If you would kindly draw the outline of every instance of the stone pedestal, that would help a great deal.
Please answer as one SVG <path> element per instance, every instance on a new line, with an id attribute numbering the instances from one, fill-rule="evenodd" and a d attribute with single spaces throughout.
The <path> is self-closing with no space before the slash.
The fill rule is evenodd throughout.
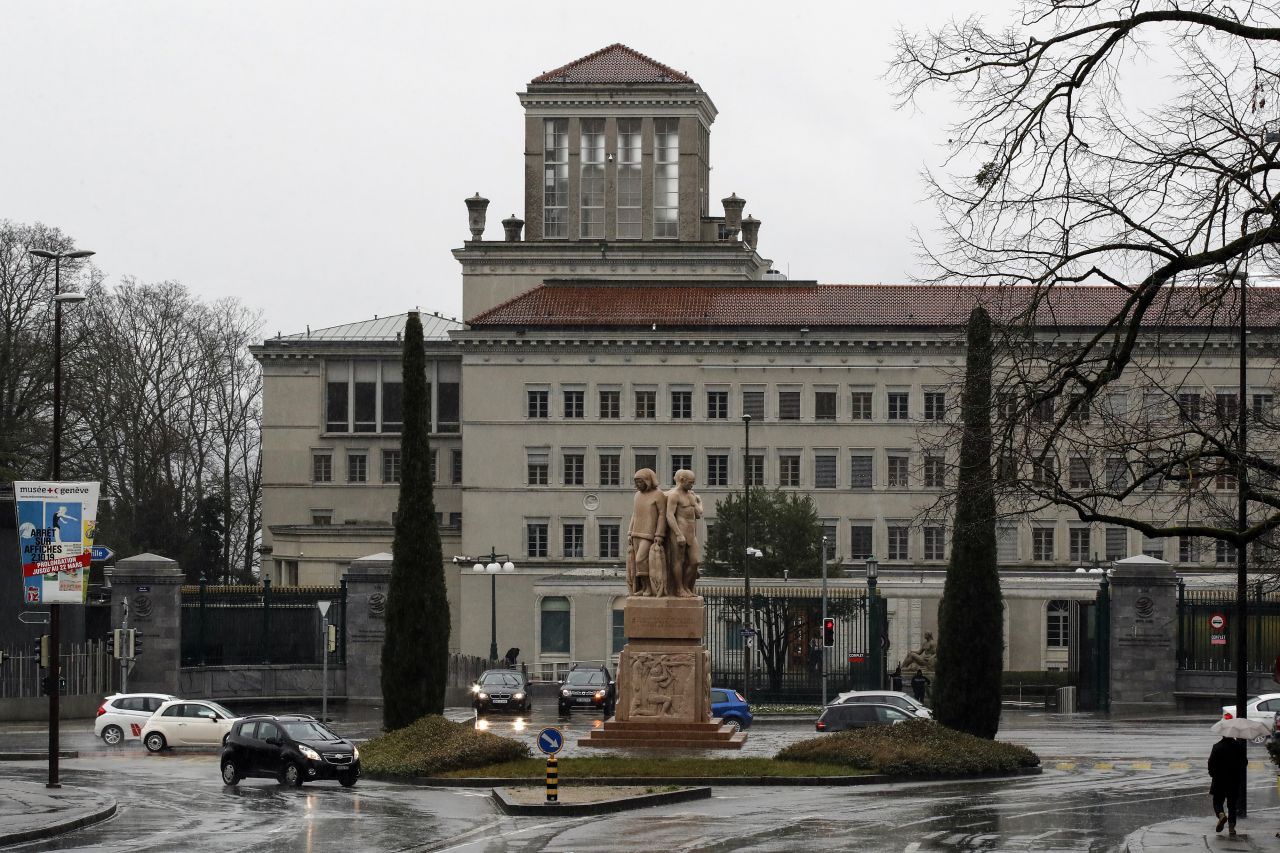
<path id="1" fill-rule="evenodd" d="M 746 736 L 710 717 L 711 664 L 709 651 L 702 646 L 705 621 L 703 598 L 658 598 L 630 596 L 625 607 L 625 630 L 629 642 L 620 655 L 618 679 L 619 696 L 615 716 L 578 743 L 585 746 L 663 748 L 740 748 Z"/>
<path id="2" fill-rule="evenodd" d="M 1110 574 L 1110 709 L 1116 715 L 1147 713 L 1159 708 L 1170 710 L 1175 709 L 1176 665 L 1177 577 L 1167 562 L 1147 557 L 1134 557 L 1116 562 Z"/>
<path id="3" fill-rule="evenodd" d="M 361 558 L 352 562 L 345 576 L 347 581 L 347 700 L 354 703 L 382 703 L 381 673 L 381 654 L 385 633 L 385 613 L 391 573 L 391 555 L 383 553 Z"/>
<path id="4" fill-rule="evenodd" d="M 181 592 L 184 576 L 177 561 L 153 554 L 145 553 L 117 561 L 112 577 L 111 598 L 111 627 L 117 627 L 124 612 L 124 601 L 128 602 L 128 627 L 143 632 L 144 651 L 138 655 L 128 677 L 128 691 L 178 694 L 180 690 L 181 640 Z"/>

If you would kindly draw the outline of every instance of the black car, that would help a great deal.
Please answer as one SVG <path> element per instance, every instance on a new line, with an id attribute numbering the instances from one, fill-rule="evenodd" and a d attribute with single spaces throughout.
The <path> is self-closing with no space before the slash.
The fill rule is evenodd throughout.
<path id="1" fill-rule="evenodd" d="M 828 705 L 814 725 L 818 732 L 835 732 L 878 725 L 890 725 L 918 718 L 902 709 L 892 705 L 867 703 L 863 704 L 838 704 Z"/>
<path id="2" fill-rule="evenodd" d="M 560 686 L 558 708 L 560 715 L 568 715 L 573 709 L 599 710 L 607 717 L 613 715 L 616 703 L 616 684 L 611 678 L 608 668 L 602 664 L 574 664 Z"/>
<path id="3" fill-rule="evenodd" d="M 224 740 L 221 755 L 221 771 L 224 784 L 235 785 L 245 777 L 276 778 L 283 784 L 298 787 L 309 781 L 335 778 L 344 788 L 356 784 L 360 771 L 359 750 L 354 744 L 338 736 L 314 718 L 304 715 L 256 715 L 243 718 L 235 723 Z"/>
<path id="4" fill-rule="evenodd" d="M 532 711 L 532 698 L 527 680 L 521 672 L 508 669 L 499 669 L 484 671 L 473 687 L 473 706 L 479 716 L 489 712 L 508 711 L 527 713 Z"/>

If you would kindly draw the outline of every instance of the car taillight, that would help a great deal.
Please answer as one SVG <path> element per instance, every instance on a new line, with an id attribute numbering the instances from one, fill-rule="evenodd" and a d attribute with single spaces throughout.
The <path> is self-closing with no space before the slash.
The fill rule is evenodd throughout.
<path id="1" fill-rule="evenodd" d="M 1223 719 L 1228 720 L 1232 719 L 1233 715 L 1229 712 L 1224 712 Z"/>
<path id="2" fill-rule="evenodd" d="M 816 731 L 825 731 L 826 725 L 823 720 L 816 721 Z"/>
<path id="3" fill-rule="evenodd" d="M 734 694 L 738 701 L 745 703 L 746 701 L 745 697 L 739 692 L 735 691 Z"/>
<path id="4" fill-rule="evenodd" d="M 106 705 L 104 702 L 97 710 L 96 715 L 99 716 L 106 714 Z"/>

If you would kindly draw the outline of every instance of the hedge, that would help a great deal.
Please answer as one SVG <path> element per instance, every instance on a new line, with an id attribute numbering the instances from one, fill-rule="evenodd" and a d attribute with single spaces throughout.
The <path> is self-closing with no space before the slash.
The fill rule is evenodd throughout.
<path id="1" fill-rule="evenodd" d="M 974 775 L 985 773 L 1008 772 L 1039 766 L 1040 759 L 1027 748 L 1018 745 L 983 739 L 947 728 L 931 721 L 917 720 L 889 726 L 875 726 L 819 736 L 796 743 L 781 750 L 776 756 L 778 760 L 805 761 L 843 765 L 848 767 L 896 776 Z"/>
<path id="2" fill-rule="evenodd" d="M 526 758 L 530 755 L 528 747 L 517 741 L 474 729 L 471 724 L 454 723 L 440 716 L 427 715 L 407 726 L 387 733 L 360 746 L 362 770 L 370 774 L 400 776 L 431 776 L 450 771 L 477 767 Z"/>

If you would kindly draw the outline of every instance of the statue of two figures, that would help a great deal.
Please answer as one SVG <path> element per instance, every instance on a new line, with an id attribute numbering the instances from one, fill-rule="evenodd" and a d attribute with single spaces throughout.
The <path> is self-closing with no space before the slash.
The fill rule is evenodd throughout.
<path id="1" fill-rule="evenodd" d="M 694 472 L 682 469 L 675 473 L 675 487 L 665 492 L 659 489 L 657 477 L 653 470 L 644 467 L 634 474 L 636 492 L 628 535 L 627 570 L 629 593 L 637 596 L 686 598 L 696 596 L 695 585 L 699 575 L 700 547 L 697 537 L 697 524 L 703 513 L 701 498 L 692 491 L 695 480 Z"/>

